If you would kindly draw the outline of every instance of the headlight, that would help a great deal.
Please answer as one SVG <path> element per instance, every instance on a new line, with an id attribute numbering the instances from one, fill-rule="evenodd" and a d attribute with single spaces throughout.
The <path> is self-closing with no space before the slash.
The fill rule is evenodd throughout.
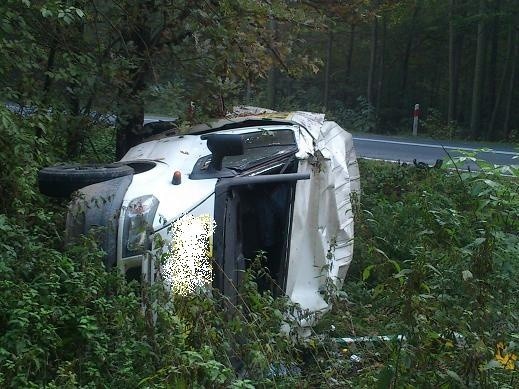
<path id="1" fill-rule="evenodd" d="M 151 248 L 150 235 L 153 231 L 153 221 L 160 201 L 152 195 L 145 195 L 137 198 L 131 201 L 126 210 L 125 218 L 123 242 L 126 242 L 123 252 L 123 256 L 135 255 L 143 252 Z"/>

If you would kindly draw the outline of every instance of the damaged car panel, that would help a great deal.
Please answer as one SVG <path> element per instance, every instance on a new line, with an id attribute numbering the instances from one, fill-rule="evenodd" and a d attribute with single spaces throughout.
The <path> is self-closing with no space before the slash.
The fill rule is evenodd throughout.
<path id="1" fill-rule="evenodd" d="M 211 285 L 235 301 L 241 277 L 258 252 L 262 252 L 263 264 L 272 278 L 258 280 L 259 289 L 270 290 L 276 295 L 284 294 L 308 312 L 315 313 L 325 311 L 329 306 L 322 293 L 330 281 L 339 287 L 344 280 L 353 254 L 353 217 L 350 194 L 360 191 L 358 168 L 351 135 L 333 122 L 325 121 L 324 115 L 304 112 L 281 113 L 242 106 L 227 118 L 216 123 L 194 127 L 187 134 L 160 135 L 129 150 L 119 163 L 133 166 L 135 174 L 82 188 L 69 208 L 68 236 L 77 235 L 98 224 L 107 228 L 102 241 L 107 255 L 106 266 L 116 266 L 129 277 L 151 284 L 160 278 L 176 293 L 188 293 Z M 85 207 L 85 202 L 93 202 L 97 194 L 111 199 L 104 211 L 94 211 L 92 207 Z M 155 164 L 138 170 L 138 161 L 150 161 Z M 77 214 L 82 214 L 79 222 L 73 222 Z"/>

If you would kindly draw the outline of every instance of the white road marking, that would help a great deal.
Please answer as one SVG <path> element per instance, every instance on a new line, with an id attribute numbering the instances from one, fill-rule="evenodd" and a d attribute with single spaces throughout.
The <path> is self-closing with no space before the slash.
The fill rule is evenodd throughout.
<path id="1" fill-rule="evenodd" d="M 385 159 L 368 157 L 362 156 L 358 156 L 359 159 L 369 160 L 372 161 L 376 161 L 392 163 L 399 163 L 397 164 L 404 163 L 411 163 L 409 162 L 397 160 Z"/>
<path id="2" fill-rule="evenodd" d="M 396 141 L 376 139 L 365 138 L 353 137 L 354 140 L 361 141 L 384 143 L 413 146 L 426 147 L 444 149 L 442 148 L 453 150 L 478 151 L 482 150 L 481 149 L 466 147 L 445 146 L 439 145 L 430 144 L 416 143 L 400 141 Z M 519 153 L 507 151 L 495 150 L 489 150 L 488 153 L 502 154 L 506 155 L 519 156 Z"/>

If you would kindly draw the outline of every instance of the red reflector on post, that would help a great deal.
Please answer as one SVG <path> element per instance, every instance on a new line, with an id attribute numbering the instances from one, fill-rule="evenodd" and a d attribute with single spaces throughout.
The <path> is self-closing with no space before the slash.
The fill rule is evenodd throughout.
<path id="1" fill-rule="evenodd" d="M 177 185 L 181 184 L 181 172 L 179 171 L 175 171 L 173 175 L 172 182 L 173 185 Z"/>

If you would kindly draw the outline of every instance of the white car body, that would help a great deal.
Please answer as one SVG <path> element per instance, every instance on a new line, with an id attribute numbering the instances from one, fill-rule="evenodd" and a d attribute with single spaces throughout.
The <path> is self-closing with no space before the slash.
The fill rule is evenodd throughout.
<path id="1" fill-rule="evenodd" d="M 272 217 L 271 225 L 283 226 L 283 231 L 258 231 L 268 235 L 279 252 L 284 264 L 276 264 L 274 259 L 269 259 L 277 270 L 283 292 L 306 312 L 316 313 L 325 311 L 330 307 L 324 296 L 325 289 L 331 284 L 341 287 L 353 255 L 353 216 L 350 194 L 359 191 L 359 173 L 351 135 L 336 124 L 324 120 L 324 115 L 300 112 L 286 114 L 246 107 L 235 111 L 236 115 L 225 123 L 247 119 L 265 120 L 264 124 L 241 127 L 236 123 L 232 129 L 214 129 L 210 134 L 242 134 L 261 133 L 274 134 L 279 131 L 292 131 L 297 145 L 293 175 L 306 176 L 310 179 L 299 179 L 288 184 L 280 183 L 271 187 L 283 194 L 278 198 L 288 199 L 287 223 L 279 224 L 267 209 L 266 218 Z M 218 185 L 230 178 L 212 177 L 192 180 L 195 165 L 200 159 L 212 155 L 202 134 L 161 136 L 131 148 L 120 162 L 145 160 L 157 162 L 153 169 L 134 175 L 125 193 L 119 217 L 117 239 L 117 265 L 123 273 L 131 269 L 140 269 L 144 281 L 152 283 L 160 276 L 174 288 L 175 283 L 185 281 L 175 279 L 175 275 L 160 274 L 168 267 L 167 261 L 179 260 L 184 262 L 172 265 L 177 277 L 195 277 L 199 260 L 182 251 L 182 260 L 173 256 L 158 258 L 157 235 L 166 243 L 166 251 L 179 247 L 181 238 L 174 226 L 189 216 L 191 221 L 204 218 L 208 242 L 217 250 L 190 247 L 197 257 L 206 252 L 210 255 L 219 255 L 221 267 L 227 266 L 224 262 L 232 262 L 232 272 L 237 258 L 224 258 L 223 247 L 233 241 L 231 235 L 235 233 L 237 237 L 254 230 L 255 226 L 240 227 L 245 216 L 238 217 L 232 230 L 220 225 L 229 219 L 218 198 Z M 151 195 L 158 200 L 150 234 L 153 247 L 145 252 L 130 256 L 126 251 L 128 236 L 128 213 L 135 205 L 135 200 Z M 255 202 L 253 189 L 262 187 L 255 184 L 242 189 L 228 189 L 227 203 L 238 196 L 238 213 L 250 208 L 254 216 L 259 217 L 250 206 Z M 238 238 L 232 251 L 243 257 L 240 247 L 247 245 L 247 237 Z M 263 170 L 250 172 L 240 172 L 239 177 L 263 176 Z M 175 185 L 171 182 L 175 172 L 180 172 L 181 182 Z M 239 284 L 239 276 L 235 277 L 226 270 L 224 276 Z M 242 258 L 240 271 L 246 269 L 249 258 Z M 222 280 L 219 285 L 223 293 L 227 294 L 222 285 L 229 280 Z M 214 234 L 220 234 L 220 245 L 216 244 Z M 208 283 L 207 273 L 205 279 L 194 284 Z M 199 239 L 198 233 L 194 232 L 189 236 Z M 273 169 L 282 169 L 278 163 Z M 270 206 L 266 199 L 263 206 Z M 286 239 L 286 247 L 280 240 Z M 272 125 L 268 119 L 275 120 Z"/>

